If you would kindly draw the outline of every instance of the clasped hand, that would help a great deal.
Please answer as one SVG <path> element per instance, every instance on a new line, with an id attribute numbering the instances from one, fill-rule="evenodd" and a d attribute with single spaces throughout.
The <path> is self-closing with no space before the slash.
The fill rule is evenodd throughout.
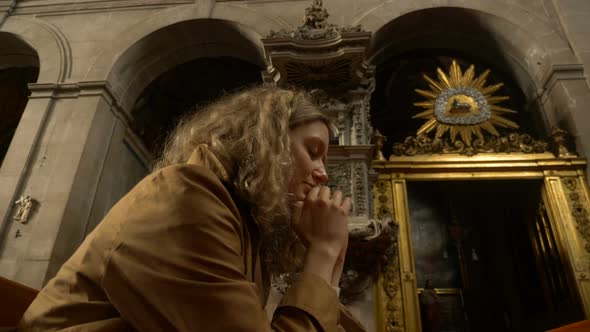
<path id="1" fill-rule="evenodd" d="M 352 203 L 349 197 L 344 198 L 341 191 L 331 192 L 329 187 L 323 186 L 317 186 L 310 190 L 305 200 L 293 203 L 291 226 L 303 242 L 307 249 L 305 260 L 304 271 L 313 273 L 321 277 L 334 287 L 338 286 L 344 262 L 348 241 L 348 218 Z"/>

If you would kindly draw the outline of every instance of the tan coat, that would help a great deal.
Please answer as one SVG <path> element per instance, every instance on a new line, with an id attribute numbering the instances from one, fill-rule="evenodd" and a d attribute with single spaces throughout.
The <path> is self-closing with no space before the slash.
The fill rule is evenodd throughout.
<path id="1" fill-rule="evenodd" d="M 350 316 L 339 302 L 335 292 L 324 280 L 312 274 L 303 274 L 287 291 L 270 322 L 263 310 L 268 290 L 261 272 L 258 250 L 259 244 L 257 227 L 247 210 L 237 202 L 220 179 L 211 170 L 219 172 L 217 161 L 207 157 L 207 148 L 199 147 L 187 164 L 174 165 L 155 172 L 144 179 L 113 207 L 104 219 L 41 292 L 24 315 L 19 328 L 26 331 L 113 331 L 128 330 L 151 331 L 308 331 L 340 331 L 342 326 L 348 331 L 364 331 L 360 324 Z"/>

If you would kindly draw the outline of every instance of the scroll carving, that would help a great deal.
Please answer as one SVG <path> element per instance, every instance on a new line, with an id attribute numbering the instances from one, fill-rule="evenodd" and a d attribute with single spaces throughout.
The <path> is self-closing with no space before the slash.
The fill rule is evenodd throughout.
<path id="1" fill-rule="evenodd" d="M 391 195 L 391 184 L 387 181 L 378 181 L 375 185 L 376 194 L 377 198 L 377 203 L 375 206 L 375 213 L 376 217 L 383 220 L 392 218 L 393 214 L 392 208 L 390 206 L 390 202 L 392 202 Z"/>
<path id="2" fill-rule="evenodd" d="M 361 227 L 354 228 L 349 231 L 349 241 L 346 260 L 343 274 L 340 285 L 341 289 L 341 300 L 345 303 L 349 303 L 355 301 L 369 288 L 380 272 L 379 266 L 386 267 L 395 259 L 397 259 L 397 226 L 393 221 L 389 220 L 383 221 L 371 220 L 368 225 Z"/>
<path id="3" fill-rule="evenodd" d="M 576 228 L 579 232 L 585 241 L 585 250 L 590 254 L 590 216 L 588 211 L 588 207 L 584 204 L 584 199 L 583 186 L 579 182 L 580 180 L 576 177 L 565 177 L 562 178 L 571 211 L 576 224 Z"/>
<path id="4" fill-rule="evenodd" d="M 403 311 L 401 295 L 401 287 L 400 268 L 398 255 L 397 224 L 395 226 L 396 232 L 391 252 L 392 256 L 388 264 L 381 266 L 382 282 L 381 286 L 384 297 L 384 323 L 386 332 L 396 332 L 403 331 Z M 387 220 L 392 220 L 393 212 L 391 188 L 391 182 L 386 180 L 381 180 L 376 182 L 373 191 L 376 197 L 374 209 L 377 218 Z"/>
<path id="5" fill-rule="evenodd" d="M 383 272 L 383 290 L 386 296 L 385 309 L 385 332 L 398 332 L 403 331 L 402 307 L 400 273 L 399 260 L 397 256 L 397 247 L 396 250 L 396 254 L 388 266 L 386 266 Z"/>
<path id="6" fill-rule="evenodd" d="M 354 163 L 354 179 L 355 195 L 356 211 L 357 215 L 367 215 L 368 211 L 367 210 L 367 198 L 365 192 L 365 185 L 364 181 L 367 177 L 367 174 L 365 174 L 365 165 L 362 163 Z"/>
<path id="7" fill-rule="evenodd" d="M 305 14 L 302 25 L 296 29 L 291 31 L 283 29 L 277 31 L 271 30 L 267 38 L 289 38 L 315 40 L 318 39 L 328 39 L 337 37 L 344 33 L 355 33 L 364 31 L 360 25 L 348 26 L 341 27 L 327 22 L 329 15 L 327 11 L 323 6 L 322 0 L 314 0 L 310 6 L 305 9 Z"/>
<path id="8" fill-rule="evenodd" d="M 467 145 L 458 139 L 452 143 L 447 139 L 431 139 L 425 135 L 413 136 L 407 137 L 403 143 L 394 143 L 392 151 L 393 155 L 398 156 L 411 156 L 429 154 L 461 154 L 471 156 L 480 153 L 509 153 L 513 152 L 530 153 L 539 153 L 548 152 L 548 143 L 533 139 L 529 134 L 512 133 L 506 136 L 498 137 L 493 136 L 489 137 L 485 140 L 476 138 L 471 146 Z"/>
<path id="9" fill-rule="evenodd" d="M 566 145 L 569 134 L 567 131 L 553 126 L 551 134 L 555 148 L 554 154 L 560 158 L 565 158 L 575 156 L 575 154 L 570 152 Z"/>
<path id="10" fill-rule="evenodd" d="M 338 163 L 340 164 L 328 165 L 328 174 L 330 174 L 328 186 L 337 189 L 341 191 L 345 197 L 352 197 L 352 183 L 351 168 L 349 164 L 345 163 Z"/>

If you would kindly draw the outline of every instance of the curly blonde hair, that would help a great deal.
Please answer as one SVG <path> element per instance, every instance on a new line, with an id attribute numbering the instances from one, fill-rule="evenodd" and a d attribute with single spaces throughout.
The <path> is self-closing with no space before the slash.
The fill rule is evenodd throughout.
<path id="1" fill-rule="evenodd" d="M 155 163 L 154 170 L 170 165 L 184 163 L 188 160 L 197 145 L 206 143 L 224 166 L 230 178 L 230 184 L 239 198 L 249 203 L 259 224 L 267 224 L 279 217 L 288 216 L 288 204 L 287 187 L 292 168 L 288 131 L 300 125 L 319 120 L 326 124 L 331 134 L 336 131 L 329 118 L 319 110 L 308 93 L 297 89 L 284 89 L 268 85 L 260 85 L 227 95 L 203 108 L 185 116 L 179 123 L 169 137 L 159 160 Z"/>

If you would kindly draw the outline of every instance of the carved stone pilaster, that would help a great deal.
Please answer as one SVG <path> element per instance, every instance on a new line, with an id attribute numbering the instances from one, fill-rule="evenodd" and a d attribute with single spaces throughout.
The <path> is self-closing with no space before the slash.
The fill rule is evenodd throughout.
<path id="1" fill-rule="evenodd" d="M 576 228 L 585 241 L 584 247 L 587 252 L 590 253 L 590 214 L 585 202 L 582 184 L 578 183 L 581 181 L 576 177 L 564 177 L 562 180 L 564 185 L 569 205 L 576 224 Z"/>
<path id="2" fill-rule="evenodd" d="M 352 130 L 353 134 L 351 138 L 352 144 L 363 144 L 363 137 L 365 133 L 363 123 L 363 114 L 361 104 L 356 104 L 351 105 L 352 111 Z"/>
<path id="3" fill-rule="evenodd" d="M 339 145 L 350 145 L 350 133 L 349 135 L 350 122 L 346 112 L 342 111 L 341 111 L 337 113 L 336 125 L 338 130 L 338 139 Z"/>
<path id="4" fill-rule="evenodd" d="M 357 203 L 356 208 L 356 215 L 364 215 L 368 216 L 369 207 L 368 202 L 368 171 L 366 162 L 354 162 L 353 165 L 353 179 L 354 194 L 355 202 Z"/>
<path id="5" fill-rule="evenodd" d="M 397 332 L 404 331 L 403 318 L 403 306 L 401 294 L 401 278 L 398 251 L 398 243 L 397 224 L 393 228 L 395 231 L 391 252 L 391 258 L 388 263 L 381 266 L 381 276 L 380 285 L 383 296 L 380 305 L 382 309 L 383 319 L 382 323 L 386 332 Z M 387 180 L 378 180 L 372 188 L 376 197 L 374 209 L 375 216 L 381 220 L 391 220 L 393 214 L 393 202 L 391 182 Z"/>
<path id="6" fill-rule="evenodd" d="M 333 163 L 328 165 L 327 170 L 329 177 L 329 181 L 327 185 L 331 188 L 342 191 L 343 195 L 347 197 L 352 197 L 352 185 L 351 168 L 349 163 L 343 162 Z M 355 205 L 353 201 L 353 206 Z"/>
<path id="7" fill-rule="evenodd" d="M 351 216 L 363 218 L 353 218 L 360 223 L 366 224 L 372 214 L 370 209 L 369 200 L 369 189 L 371 184 L 369 182 L 369 167 L 372 155 L 372 151 L 373 147 L 369 145 L 359 145 L 357 146 L 332 146 L 329 151 L 328 162 L 328 171 L 330 178 L 328 185 L 340 190 L 347 196 L 352 199 L 353 206 Z"/>
<path id="8" fill-rule="evenodd" d="M 350 103 L 351 123 L 351 138 L 350 140 L 352 145 L 361 145 L 370 144 L 373 133 L 373 129 L 370 122 L 370 95 L 364 93 L 353 97 L 355 100 Z"/>

